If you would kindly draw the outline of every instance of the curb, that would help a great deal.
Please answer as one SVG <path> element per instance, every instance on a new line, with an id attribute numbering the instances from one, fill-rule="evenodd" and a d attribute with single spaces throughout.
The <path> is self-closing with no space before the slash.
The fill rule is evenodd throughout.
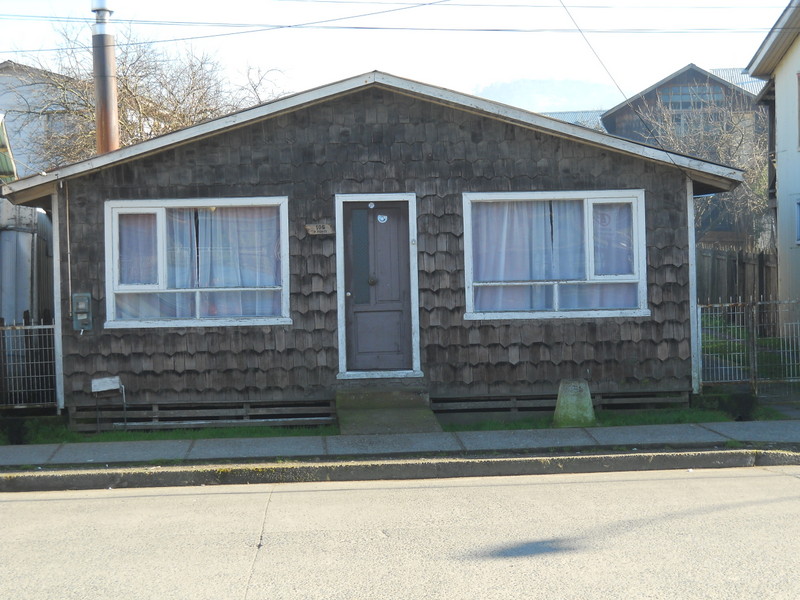
<path id="1" fill-rule="evenodd" d="M 475 458 L 436 458 L 302 463 L 263 463 L 240 465 L 210 465 L 167 467 L 136 467 L 83 470 L 32 471 L 0 474 L 0 492 L 18 492 L 226 485 L 305 482 L 425 479 L 468 477 L 592 473 L 607 472 L 800 465 L 800 452 L 773 450 L 722 450 L 715 451 L 660 452 L 628 454 L 578 455 L 551 457 Z"/>

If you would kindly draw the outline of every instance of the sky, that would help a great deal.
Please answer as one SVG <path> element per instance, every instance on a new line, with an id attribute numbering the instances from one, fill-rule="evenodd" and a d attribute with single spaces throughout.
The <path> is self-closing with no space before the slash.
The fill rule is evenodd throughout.
<path id="1" fill-rule="evenodd" d="M 294 93 L 375 70 L 540 112 L 608 109 L 692 62 L 705 69 L 746 66 L 786 6 L 789 0 L 425 0 L 223 0 L 108 0 L 117 28 L 132 28 L 138 38 L 155 41 L 168 50 L 189 46 L 196 52 L 207 52 L 222 64 L 232 81 L 244 83 L 248 68 L 268 69 L 277 93 Z M 79 27 L 86 44 L 91 44 L 92 0 L 0 0 L 0 20 L 3 32 L 0 59 L 28 63 L 34 58 L 51 61 L 60 42 L 55 29 L 66 24 Z"/>

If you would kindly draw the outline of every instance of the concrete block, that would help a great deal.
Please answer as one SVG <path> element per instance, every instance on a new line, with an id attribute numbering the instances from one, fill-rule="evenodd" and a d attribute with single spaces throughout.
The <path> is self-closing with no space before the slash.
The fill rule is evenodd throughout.
<path id="1" fill-rule="evenodd" d="M 565 379 L 560 382 L 555 413 L 553 422 L 555 427 L 582 427 L 591 426 L 596 423 L 594 411 L 588 384 L 584 379 Z"/>

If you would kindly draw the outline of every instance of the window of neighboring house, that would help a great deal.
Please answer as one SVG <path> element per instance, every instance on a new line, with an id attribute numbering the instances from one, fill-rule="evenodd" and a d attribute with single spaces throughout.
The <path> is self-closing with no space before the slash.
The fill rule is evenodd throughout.
<path id="1" fill-rule="evenodd" d="M 796 205 L 796 243 L 800 245 L 800 201 L 798 201 Z"/>
<path id="2" fill-rule="evenodd" d="M 597 192 L 465 193 L 463 197 L 465 221 L 465 267 L 467 319 L 551 318 L 647 315 L 644 208 L 644 190 L 599 191 Z"/>
<path id="3" fill-rule="evenodd" d="M 106 251 L 107 327 L 154 327 L 289 323 L 287 198 L 119 201 L 106 202 Z"/>
<path id="4" fill-rule="evenodd" d="M 723 90 L 720 85 L 710 84 L 684 84 L 663 87 L 658 92 L 659 99 L 667 107 L 673 110 L 687 110 L 696 109 L 706 105 L 721 104 L 725 99 Z"/>
<path id="5" fill-rule="evenodd" d="M 798 121 L 798 150 L 800 150 L 800 72 L 797 75 L 797 90 L 796 101 L 797 103 L 796 108 L 796 113 Z"/>

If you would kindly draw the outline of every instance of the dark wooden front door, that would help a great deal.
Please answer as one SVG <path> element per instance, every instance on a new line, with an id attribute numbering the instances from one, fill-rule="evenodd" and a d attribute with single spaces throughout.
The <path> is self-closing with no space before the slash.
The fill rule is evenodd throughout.
<path id="1" fill-rule="evenodd" d="M 344 204 L 345 294 L 347 365 L 347 371 L 374 371 L 407 370 L 412 368 L 410 303 L 408 207 L 405 202 L 348 202 Z"/>

